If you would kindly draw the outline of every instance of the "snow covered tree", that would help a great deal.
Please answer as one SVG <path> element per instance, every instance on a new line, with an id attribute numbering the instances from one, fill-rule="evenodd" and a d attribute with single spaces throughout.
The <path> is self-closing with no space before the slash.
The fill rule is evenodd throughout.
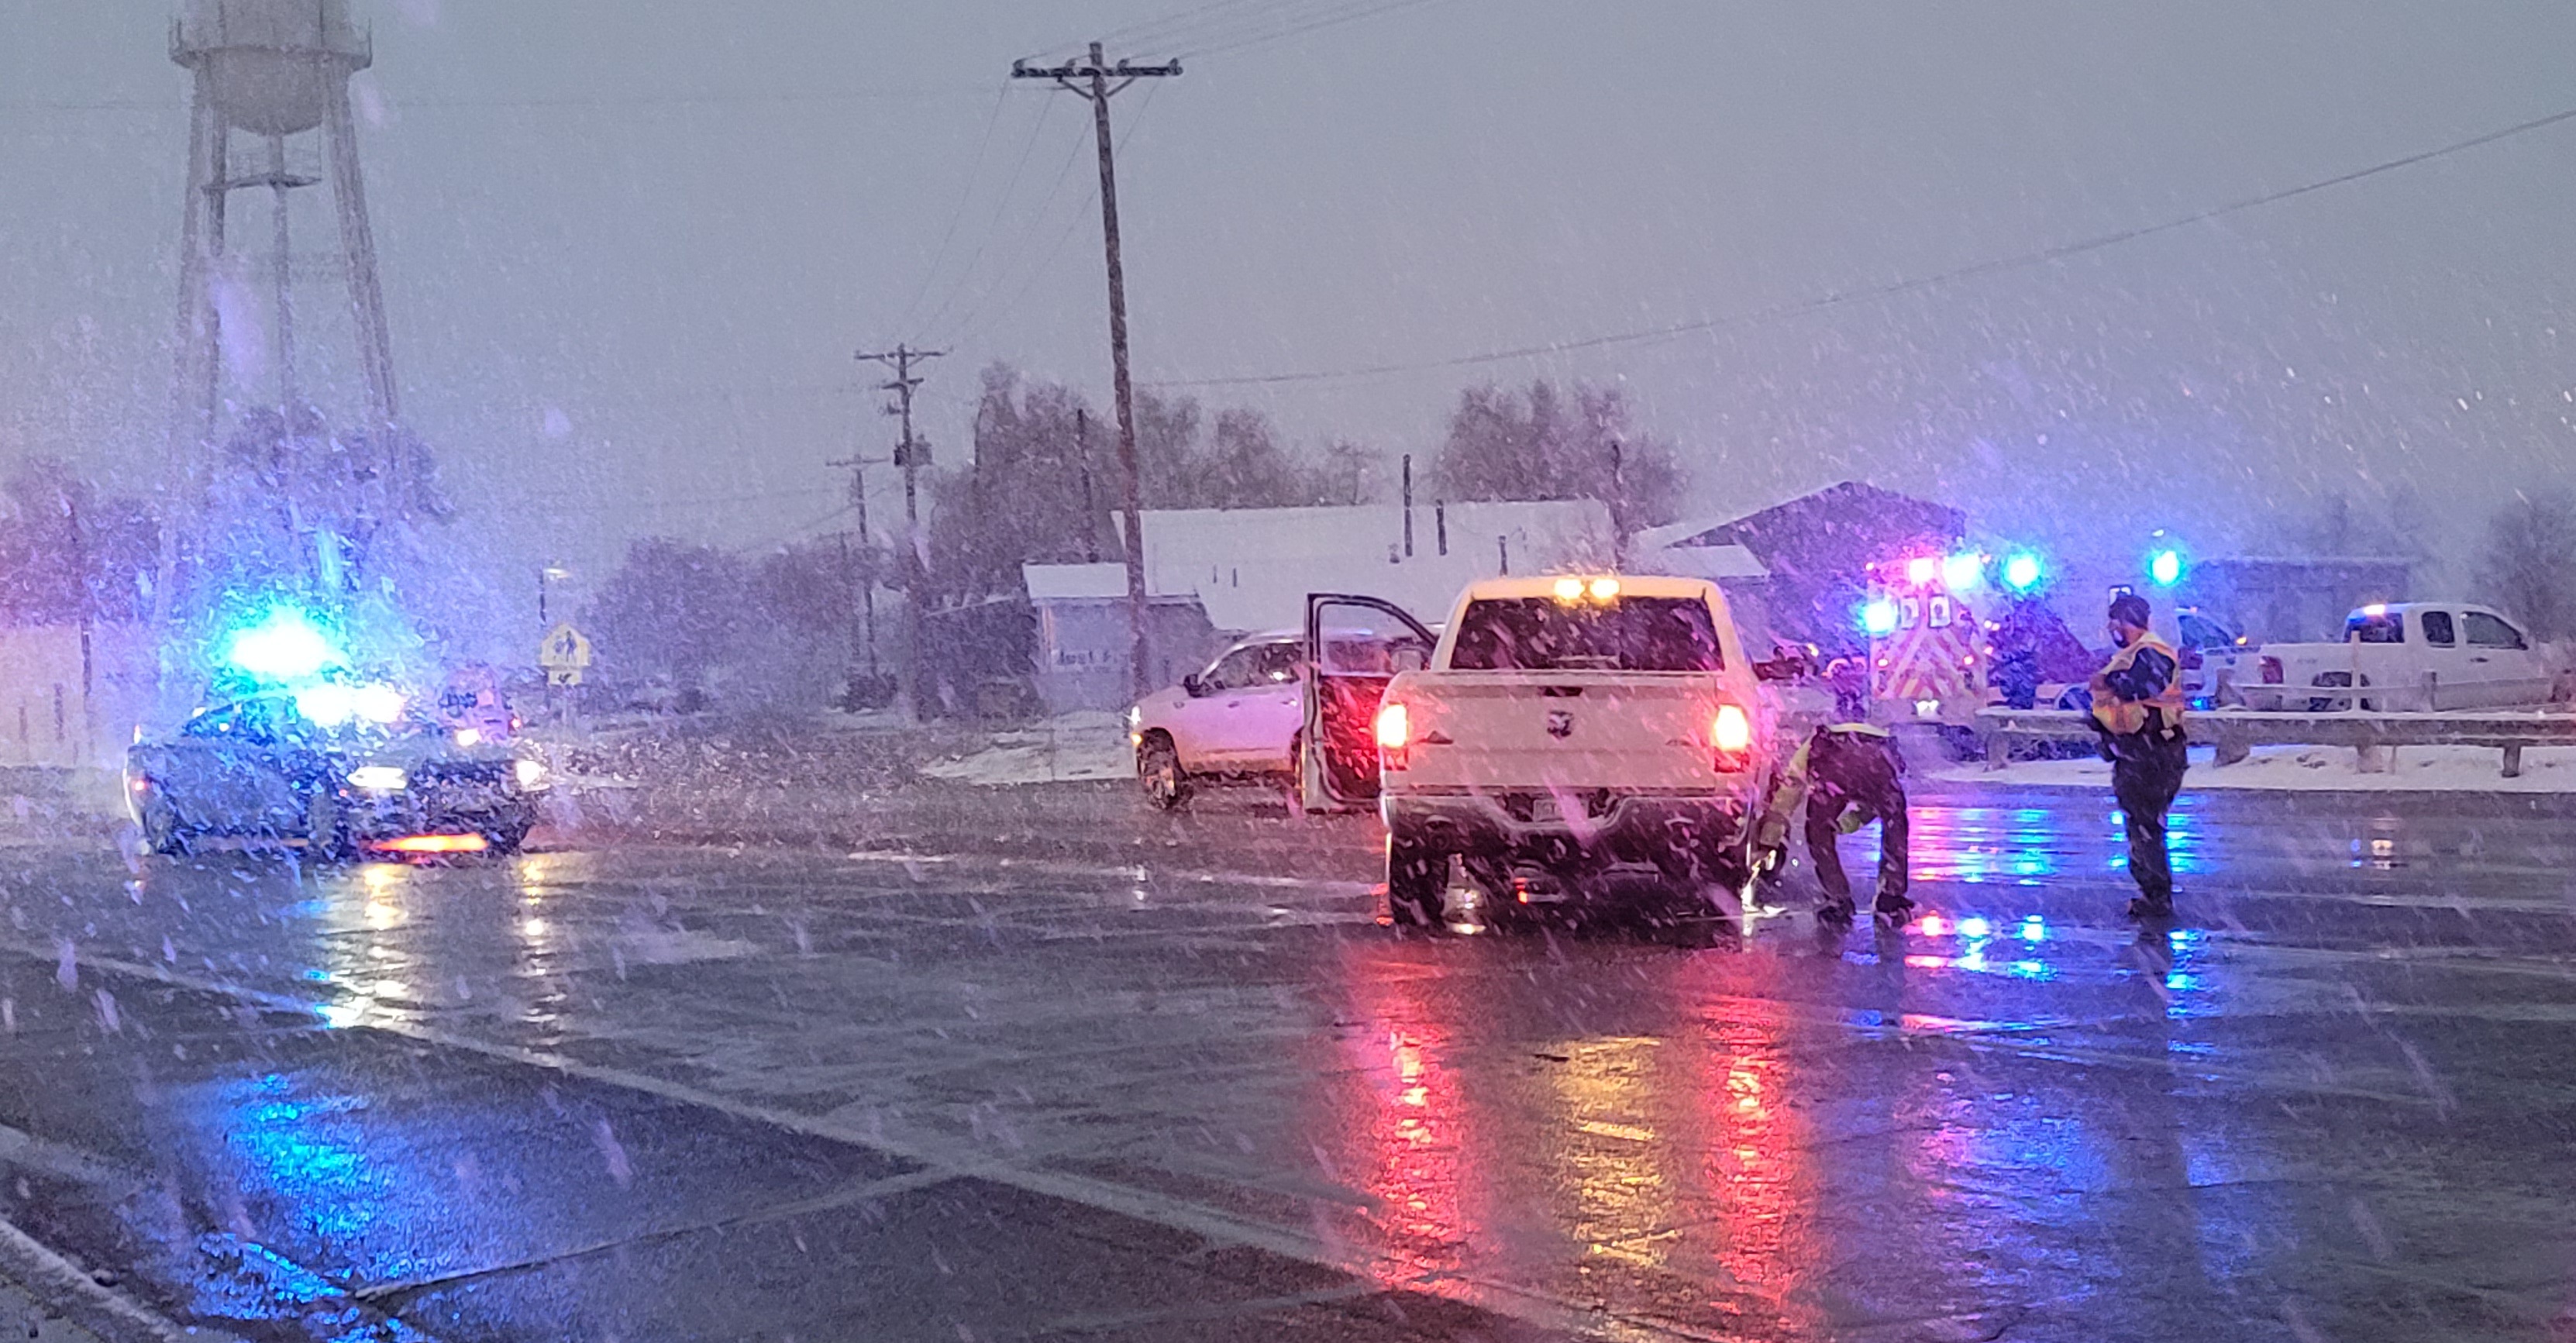
<path id="1" fill-rule="evenodd" d="M 68 624 L 83 619 L 114 623 L 141 620 L 149 606 L 149 583 L 158 563 L 159 523 L 145 504 L 132 498 L 103 495 L 59 459 L 39 457 L 19 465 L 0 486 L 7 513 L 0 520 L 0 619 L 13 624 Z"/>
<path id="2" fill-rule="evenodd" d="M 681 689 L 702 688 L 711 672 L 723 663 L 756 616 L 749 603 L 750 577 L 743 560 L 715 547 L 650 536 L 632 543 L 623 561 L 584 612 L 605 673 L 621 681 L 666 676 Z"/>
<path id="3" fill-rule="evenodd" d="M 1142 391 L 1136 398 L 1139 450 L 1144 478 L 1143 500 L 1146 508 L 1256 508 L 1297 506 L 1318 502 L 1318 475 L 1281 443 L 1267 417 L 1249 408 L 1220 409 L 1203 437 L 1201 406 L 1192 398 L 1164 398 Z"/>
<path id="4" fill-rule="evenodd" d="M 1524 393 L 1489 385 L 1463 391 L 1429 475 L 1433 486 L 1447 498 L 1471 501 L 1597 499 L 1608 505 L 1622 530 L 1670 521 L 1678 513 L 1686 482 L 1673 445 L 1633 429 L 1625 399 L 1619 389 L 1575 385 L 1570 397 L 1547 380 L 1537 380 Z"/>
<path id="5" fill-rule="evenodd" d="M 976 417 L 973 461 L 940 474 L 933 483 L 929 565 L 934 599 L 951 602 L 1019 591 L 1021 565 L 1117 558 L 1118 546 L 1108 518 L 1123 494 L 1112 443 L 1080 396 L 1060 383 L 1024 382 L 1017 370 L 998 362 L 986 369 Z"/>
<path id="6" fill-rule="evenodd" d="M 2576 496 L 2559 490 L 2536 493 L 2520 492 L 2492 517 L 2482 567 L 2487 593 L 2497 607 L 2525 622 L 2536 639 L 2552 640 L 2576 636 Z"/>

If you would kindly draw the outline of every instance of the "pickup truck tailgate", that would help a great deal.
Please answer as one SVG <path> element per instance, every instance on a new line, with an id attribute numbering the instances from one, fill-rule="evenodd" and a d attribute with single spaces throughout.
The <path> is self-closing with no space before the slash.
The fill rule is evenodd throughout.
<path id="1" fill-rule="evenodd" d="M 1397 679 L 1387 698 L 1407 705 L 1413 741 L 1405 769 L 1387 772 L 1388 786 L 1402 789 L 1519 788 L 1711 791 L 1744 779 L 1716 771 L 1711 725 L 1724 696 L 1717 678 L 1706 675 L 1568 671 L 1535 679 L 1530 673 L 1416 672 Z"/>

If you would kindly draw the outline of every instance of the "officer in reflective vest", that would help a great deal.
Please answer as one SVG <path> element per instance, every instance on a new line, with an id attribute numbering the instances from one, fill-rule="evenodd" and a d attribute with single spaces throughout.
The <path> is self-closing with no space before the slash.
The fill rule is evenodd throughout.
<path id="1" fill-rule="evenodd" d="M 1827 900 L 1818 917 L 1837 921 L 1848 920 L 1856 914 L 1850 883 L 1839 858 L 1838 838 L 1877 819 L 1882 823 L 1880 868 L 1875 896 L 1875 916 L 1890 923 L 1903 923 L 1914 907 L 1907 894 L 1909 880 L 1907 802 L 1901 780 L 1901 762 L 1888 731 L 1855 720 L 1822 725 L 1793 755 L 1775 782 L 1757 837 L 1761 850 L 1775 853 L 1785 848 L 1789 818 L 1803 801 L 1806 807 L 1804 830 L 1810 854 Z"/>
<path id="2" fill-rule="evenodd" d="M 2141 893 L 2128 907 L 2133 918 L 2164 918 L 2173 912 L 2173 878 L 2167 839 L 2167 814 L 2182 784 L 2188 758 L 2179 655 L 2150 632 L 2151 610 L 2145 598 L 2125 591 L 2111 602 L 2108 625 L 2119 649 L 2091 679 L 2092 717 L 2113 770 L 2113 789 L 2125 820 L 2131 874 Z"/>

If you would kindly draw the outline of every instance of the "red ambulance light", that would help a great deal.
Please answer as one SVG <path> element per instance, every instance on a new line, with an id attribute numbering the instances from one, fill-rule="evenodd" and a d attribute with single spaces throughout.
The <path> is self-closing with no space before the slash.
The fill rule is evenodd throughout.
<path id="1" fill-rule="evenodd" d="M 1940 560 L 1930 556 L 1919 556 L 1908 560 L 1906 570 L 1908 581 L 1917 586 L 1929 586 L 1940 571 Z"/>

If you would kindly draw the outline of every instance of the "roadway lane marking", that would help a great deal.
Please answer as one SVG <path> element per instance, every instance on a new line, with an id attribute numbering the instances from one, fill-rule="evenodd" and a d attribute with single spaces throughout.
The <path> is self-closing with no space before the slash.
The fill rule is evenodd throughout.
<path id="1" fill-rule="evenodd" d="M 1675 1339 L 1722 1343 L 1727 1337 L 1626 1315 L 1506 1282 L 1443 1270 L 1404 1256 L 1343 1254 L 1306 1235 L 1149 1190 L 1070 1173 L 1033 1169 L 885 1138 L 821 1119 L 736 1100 L 681 1083 L 428 1027 L 377 1009 L 323 1003 L 225 983 L 157 965 L 76 952 L 77 965 L 250 1003 L 314 1020 L 314 1029 L 365 1029 L 656 1097 L 879 1154 L 921 1167 L 934 1181 L 977 1179 L 1187 1233 L 1213 1243 L 1237 1245 L 1339 1272 L 1384 1291 L 1413 1291 L 1456 1301 L 1534 1326 L 1626 1343 L 1655 1343 Z M 62 948 L 43 949 L 1 938 L 0 949 L 48 965 L 62 958 Z"/>

